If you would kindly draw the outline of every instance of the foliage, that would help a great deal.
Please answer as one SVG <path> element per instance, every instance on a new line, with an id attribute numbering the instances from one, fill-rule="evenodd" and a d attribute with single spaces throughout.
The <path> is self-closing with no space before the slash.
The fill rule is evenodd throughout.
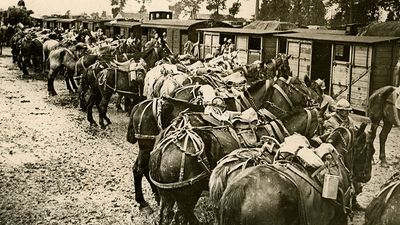
<path id="1" fill-rule="evenodd" d="M 94 12 L 90 14 L 91 18 L 94 19 L 98 19 L 100 16 L 99 12 Z"/>
<path id="2" fill-rule="evenodd" d="M 126 4 L 126 0 L 111 0 L 112 14 L 114 18 L 118 13 L 122 11 Z"/>
<path id="3" fill-rule="evenodd" d="M 178 16 L 183 12 L 185 16 L 189 14 L 191 19 L 196 19 L 196 16 L 201 7 L 201 4 L 205 1 L 203 0 L 179 0 L 179 1 L 174 4 L 174 5 L 169 7 L 171 11 L 173 11 L 174 14 Z"/>
<path id="4" fill-rule="evenodd" d="M 236 1 L 238 2 L 235 2 L 233 3 L 231 8 L 229 8 L 229 15 L 234 18 L 239 12 L 241 6 L 241 2 L 240 4 L 239 0 Z"/>
<path id="5" fill-rule="evenodd" d="M 207 2 L 206 9 L 210 11 L 214 11 L 213 15 L 216 16 L 220 15 L 219 14 L 219 11 L 222 10 L 226 9 L 226 0 L 207 0 Z"/>
<path id="6" fill-rule="evenodd" d="M 142 14 L 143 14 L 147 13 L 147 9 L 146 9 L 145 5 L 142 5 L 139 10 L 138 12 Z"/>
<path id="7" fill-rule="evenodd" d="M 259 15 L 259 18 L 265 20 L 274 20 L 287 21 L 304 25 L 314 24 L 315 25 L 323 25 L 325 22 L 324 18 L 326 10 L 322 0 L 266 0 L 262 2 L 262 3 Z"/>
<path id="8" fill-rule="evenodd" d="M 101 16 L 102 18 L 106 18 L 107 16 L 107 15 L 106 11 L 102 11 Z"/>
<path id="9" fill-rule="evenodd" d="M 32 23 L 30 16 L 34 12 L 31 10 L 27 10 L 24 8 L 17 7 L 13 6 L 8 8 L 7 13 L 8 17 L 6 18 L 5 19 L 5 23 L 8 23 L 12 25 L 17 25 L 15 24 L 21 23 L 25 25 L 31 25 Z"/>
<path id="10" fill-rule="evenodd" d="M 386 21 L 396 21 L 400 20 L 400 1 L 398 0 L 379 0 L 379 6 L 383 9 L 388 12 L 387 18 Z"/>
<path id="11" fill-rule="evenodd" d="M 64 15 L 69 18 L 71 15 L 71 11 L 69 10 L 67 10 Z"/>
<path id="12" fill-rule="evenodd" d="M 380 2 L 387 2 L 382 0 L 350 0 L 352 1 L 344 0 L 327 0 L 327 6 L 329 7 L 333 6 L 337 6 L 335 14 L 330 20 L 330 24 L 334 26 L 343 24 L 352 23 L 367 23 L 375 21 L 379 18 L 379 12 Z"/>
<path id="13" fill-rule="evenodd" d="M 261 7 L 259 15 L 259 19 L 262 20 L 274 20 L 289 21 L 290 10 L 291 4 L 290 0 L 264 0 L 261 5 Z"/>

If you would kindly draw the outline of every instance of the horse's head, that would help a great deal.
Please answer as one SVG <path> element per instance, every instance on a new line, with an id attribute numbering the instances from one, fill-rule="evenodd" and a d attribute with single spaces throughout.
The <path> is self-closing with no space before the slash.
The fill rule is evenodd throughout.
<path id="1" fill-rule="evenodd" d="M 372 164 L 373 156 L 375 151 L 372 139 L 370 137 L 371 134 L 365 132 L 365 128 L 367 125 L 367 123 L 363 123 L 360 127 L 355 133 L 354 145 L 353 149 L 354 153 L 354 166 L 353 164 L 354 172 L 354 177 L 356 181 L 366 183 L 371 179 Z"/>
<path id="2" fill-rule="evenodd" d="M 339 154 L 343 156 L 344 164 L 350 173 L 351 172 L 355 180 L 359 182 L 365 182 L 369 181 L 371 177 L 372 165 L 372 159 L 374 151 L 372 143 L 367 143 L 367 136 L 365 132 L 366 123 L 363 123 L 357 131 L 355 131 L 342 127 L 336 128 L 329 136 L 326 141 L 334 146 Z"/>
<path id="3" fill-rule="evenodd" d="M 130 75 L 133 79 L 134 80 L 141 84 L 145 84 L 144 83 L 145 76 L 147 72 L 146 68 L 146 64 L 143 59 L 141 59 L 137 62 L 134 60 L 133 59 L 129 67 L 129 71 Z"/>

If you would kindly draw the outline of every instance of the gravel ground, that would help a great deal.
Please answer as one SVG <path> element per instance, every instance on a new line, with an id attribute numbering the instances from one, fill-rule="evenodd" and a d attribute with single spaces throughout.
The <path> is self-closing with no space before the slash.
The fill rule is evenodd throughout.
<path id="1" fill-rule="evenodd" d="M 137 145 L 129 144 L 125 139 L 129 117 L 124 113 L 117 112 L 112 104 L 109 108 L 109 116 L 114 124 L 105 130 L 89 127 L 85 114 L 77 109 L 77 95 L 68 93 L 63 80 L 56 80 L 55 87 L 59 95 L 51 98 L 47 94 L 47 82 L 39 75 L 35 75 L 31 78 L 22 78 L 22 73 L 11 61 L 9 49 L 5 49 L 5 56 L 0 57 L 0 224 L 104 224 L 153 224 L 156 215 L 147 216 L 140 213 L 133 197 L 133 182 L 131 168 L 138 151 Z M 372 180 L 364 186 L 364 190 L 357 200 L 366 207 L 382 184 L 397 170 L 399 158 L 395 151 L 399 146 L 397 141 L 400 136 L 399 130 L 395 127 L 389 136 L 387 144 L 387 156 L 390 164 L 390 168 L 383 168 L 378 165 L 374 165 Z M 212 212 L 207 202 L 207 198 L 203 196 L 196 211 L 201 220 L 208 223 L 212 223 Z M 145 195 L 153 208 L 158 209 L 152 197 L 147 182 L 144 181 Z M 363 213 L 356 213 L 353 224 L 362 225 L 364 218 Z M 366 118 L 356 117 L 357 122 Z M 93 112 L 97 119 L 97 110 Z M 377 140 L 374 146 L 378 149 Z"/>

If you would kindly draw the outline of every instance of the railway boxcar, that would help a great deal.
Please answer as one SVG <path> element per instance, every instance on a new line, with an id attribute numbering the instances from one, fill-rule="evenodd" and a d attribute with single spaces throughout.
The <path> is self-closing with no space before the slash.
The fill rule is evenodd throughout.
<path id="1" fill-rule="evenodd" d="M 298 76 L 301 78 L 308 76 L 313 80 L 319 78 L 324 79 L 327 84 L 328 90 L 330 95 L 337 99 L 344 98 L 350 102 L 355 110 L 362 112 L 366 112 L 369 96 L 377 89 L 386 85 L 392 85 L 397 78 L 393 76 L 393 69 L 396 64 L 398 57 L 398 41 L 400 38 L 395 37 L 359 36 L 353 36 L 341 34 L 336 34 L 312 32 L 298 32 L 300 33 L 275 34 L 279 39 L 277 49 L 284 49 L 279 43 L 285 43 L 286 53 L 292 55 L 289 63 L 294 76 Z"/>

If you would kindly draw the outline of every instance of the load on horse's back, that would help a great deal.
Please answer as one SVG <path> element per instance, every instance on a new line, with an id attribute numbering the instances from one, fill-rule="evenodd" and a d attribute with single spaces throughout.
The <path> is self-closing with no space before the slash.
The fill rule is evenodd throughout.
<path id="1" fill-rule="evenodd" d="M 310 176 L 314 173 L 318 176 L 319 172 L 332 173 L 328 170 L 309 166 L 313 164 L 305 164 L 298 158 L 296 149 L 289 149 L 274 157 L 274 163 L 268 163 L 248 168 L 239 173 L 228 186 L 221 197 L 220 210 L 217 216 L 220 220 L 218 224 L 243 224 L 240 222 L 245 220 L 247 224 L 278 224 L 282 225 L 297 224 L 324 225 L 340 225 L 347 224 L 347 216 L 351 211 L 352 187 L 351 182 L 353 177 L 356 181 L 366 181 L 371 178 L 372 158 L 372 146 L 365 145 L 366 135 L 364 131 L 366 123 L 355 133 L 345 128 L 338 128 L 329 136 L 328 141 L 336 150 L 330 153 L 331 157 L 323 157 L 324 163 L 338 166 L 337 174 L 341 175 L 339 182 L 340 191 L 336 198 L 328 194 L 322 197 L 322 186 Z"/>

